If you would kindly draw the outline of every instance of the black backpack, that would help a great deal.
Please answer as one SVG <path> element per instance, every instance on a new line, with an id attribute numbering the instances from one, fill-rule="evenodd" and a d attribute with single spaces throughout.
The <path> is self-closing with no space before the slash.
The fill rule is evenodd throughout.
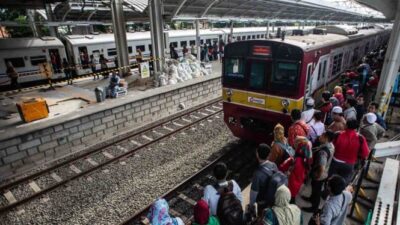
<path id="1" fill-rule="evenodd" d="M 228 186 L 226 187 L 220 187 L 218 184 L 213 187 L 216 189 L 220 196 L 217 207 L 217 217 L 219 218 L 221 225 L 243 225 L 243 210 L 242 205 L 240 201 L 233 192 L 233 183 L 232 181 L 228 181 Z"/>
<path id="2" fill-rule="evenodd" d="M 280 171 L 278 170 L 274 170 L 273 173 L 267 181 L 266 185 L 265 196 L 265 204 L 270 207 L 274 205 L 275 199 L 275 194 L 277 189 L 282 185 L 288 185 L 288 179 L 286 175 Z"/>

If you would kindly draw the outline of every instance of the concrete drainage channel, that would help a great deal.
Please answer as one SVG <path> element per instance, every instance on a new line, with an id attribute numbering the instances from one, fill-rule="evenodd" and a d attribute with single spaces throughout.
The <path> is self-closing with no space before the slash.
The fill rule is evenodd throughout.
<path id="1" fill-rule="evenodd" d="M 199 123 L 212 117 L 221 117 L 222 103 L 218 100 L 198 108 L 194 109 L 183 114 L 172 118 L 168 121 L 157 124 L 139 132 L 134 133 L 115 143 L 111 143 L 101 148 L 90 151 L 75 158 L 70 159 L 61 163 L 40 171 L 36 173 L 4 185 L 0 187 L 2 193 L 0 213 L 4 213 L 18 206 L 28 202 L 62 186 L 67 183 L 78 178 L 91 173 L 107 165 L 132 155 L 139 150 L 162 140 L 167 137 L 187 129 L 194 125 Z"/>

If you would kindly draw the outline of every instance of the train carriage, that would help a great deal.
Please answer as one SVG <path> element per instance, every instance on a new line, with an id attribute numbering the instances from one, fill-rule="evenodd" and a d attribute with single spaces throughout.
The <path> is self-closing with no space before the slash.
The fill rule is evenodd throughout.
<path id="1" fill-rule="evenodd" d="M 6 66 L 8 62 L 11 62 L 14 67 L 19 74 L 19 82 L 29 82 L 41 79 L 45 79 L 44 75 L 40 73 L 39 64 L 42 63 L 51 63 L 52 59 L 57 61 L 57 65 L 53 69 L 53 74 L 52 78 L 61 78 L 65 76 L 61 69 L 62 58 L 66 58 L 66 53 L 63 44 L 59 39 L 52 37 L 43 37 L 41 38 L 20 38 L 0 39 L 0 85 L 5 85 L 9 84 L 9 79 L 6 73 Z"/>
<path id="2" fill-rule="evenodd" d="M 331 90 L 338 80 L 340 74 L 346 69 L 357 63 L 364 54 L 388 40 L 390 31 L 382 29 L 373 29 L 356 31 L 346 26 L 338 26 L 330 27 L 326 26 L 317 34 L 312 34 L 301 36 L 286 36 L 285 39 L 254 40 L 231 43 L 226 46 L 222 72 L 224 120 L 235 136 L 245 139 L 260 142 L 268 140 L 271 136 L 273 127 L 278 122 L 287 127 L 291 124 L 290 113 L 293 109 L 302 110 L 305 97 L 312 96 L 318 100 L 321 93 L 327 89 Z"/>

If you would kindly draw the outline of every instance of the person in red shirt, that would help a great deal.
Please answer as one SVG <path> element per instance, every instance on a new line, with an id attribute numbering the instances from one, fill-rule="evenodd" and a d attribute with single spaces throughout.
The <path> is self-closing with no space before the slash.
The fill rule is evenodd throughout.
<path id="1" fill-rule="evenodd" d="M 310 128 L 309 127 L 302 119 L 301 121 L 301 114 L 300 110 L 296 109 L 293 109 L 291 113 L 291 118 L 293 122 L 293 124 L 289 127 L 288 132 L 288 142 L 293 148 L 295 145 L 295 140 L 297 136 L 301 136 L 308 137 Z"/>
<path id="2" fill-rule="evenodd" d="M 354 172 L 354 168 L 356 164 L 358 159 L 364 160 L 368 158 L 369 150 L 368 145 L 365 138 L 356 131 L 359 125 L 356 119 L 350 119 L 346 121 L 347 128 L 343 131 L 342 131 L 334 141 L 335 151 L 333 159 L 330 168 L 329 173 L 329 177 L 334 174 L 340 175 L 345 179 L 347 183 L 350 183 Z"/>

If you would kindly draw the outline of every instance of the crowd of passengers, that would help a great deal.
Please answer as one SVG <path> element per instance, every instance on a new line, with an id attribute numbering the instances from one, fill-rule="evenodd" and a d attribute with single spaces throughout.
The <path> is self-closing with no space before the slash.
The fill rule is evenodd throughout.
<path id="1" fill-rule="evenodd" d="M 249 200 L 249 205 L 242 207 L 242 194 L 241 189 L 235 180 L 227 180 L 227 166 L 222 163 L 216 165 L 213 172 L 216 182 L 205 187 L 203 197 L 194 207 L 194 217 L 192 225 L 240 225 L 244 224 L 281 225 L 317 224 L 328 225 L 344 225 L 348 207 L 352 199 L 352 182 L 357 170 L 361 168 L 379 138 L 384 135 L 386 127 L 385 121 L 377 112 L 378 104 L 373 101 L 379 79 L 384 53 L 383 48 L 367 55 L 355 71 L 348 71 L 344 72 L 342 86 L 336 86 L 332 94 L 327 91 L 322 93 L 322 105 L 315 108 L 315 101 L 311 98 L 306 99 L 306 109 L 302 112 L 296 109 L 291 111 L 292 124 L 288 129 L 288 137 L 285 136 L 285 128 L 278 123 L 273 129 L 274 139 L 270 147 L 266 144 L 260 144 L 256 150 L 256 155 L 259 165 L 253 175 Z M 174 218 L 169 215 L 166 199 L 158 199 L 153 205 L 147 217 L 149 223 L 153 225 L 173 225 L 184 224 L 180 218 Z M 306 212 L 313 215 L 308 223 L 303 217 Z"/>

